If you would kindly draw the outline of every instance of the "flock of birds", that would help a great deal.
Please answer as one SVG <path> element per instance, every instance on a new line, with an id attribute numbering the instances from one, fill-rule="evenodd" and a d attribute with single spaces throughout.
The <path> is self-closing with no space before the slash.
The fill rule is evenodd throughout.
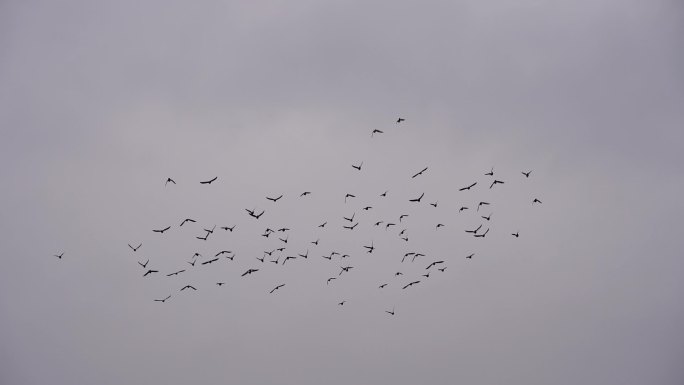
<path id="1" fill-rule="evenodd" d="M 350 264 L 353 259 L 351 254 L 328 249 L 323 255 L 318 251 L 320 238 L 310 241 L 304 252 L 290 252 L 288 245 L 291 229 L 287 227 L 267 226 L 259 235 L 272 245 L 260 255 L 255 256 L 254 265 L 240 274 L 241 279 L 246 279 L 253 274 L 257 274 L 267 266 L 277 266 L 284 267 L 289 261 L 302 260 L 309 260 L 311 251 L 315 249 L 318 257 L 330 261 L 334 258 L 340 261 L 339 269 L 336 274 L 325 279 L 325 284 L 330 285 L 352 273 L 354 267 Z M 150 266 L 150 259 L 136 262 L 142 269 L 142 277 L 146 279 L 158 275 L 169 277 L 181 277 L 191 269 L 195 269 L 199 266 L 218 264 L 222 261 L 234 261 L 237 254 L 231 250 L 218 250 L 207 257 L 198 252 L 194 253 L 184 265 L 170 271 L 162 272 L 157 268 Z M 378 282 L 377 289 L 382 290 L 393 284 L 401 290 L 408 290 L 430 278 L 432 274 L 444 273 L 447 268 L 447 261 L 438 259 L 428 262 L 420 275 L 403 278 L 404 273 L 397 271 L 392 274 L 398 282 Z M 476 207 L 460 206 L 458 213 L 468 210 L 475 211 L 481 222 L 477 227 L 462 230 L 475 238 L 485 238 L 490 230 L 489 225 L 492 219 L 492 213 L 485 215 L 480 210 L 492 205 L 487 201 L 478 201 Z M 484 184 L 484 188 L 493 189 L 508 182 L 495 177 L 494 167 L 482 175 L 489 178 L 484 182 L 473 181 L 458 189 L 459 192 L 466 192 Z M 403 227 L 409 214 L 398 214 L 395 221 L 384 219 L 368 223 L 374 227 L 378 227 L 388 231 L 394 228 Z M 360 222 L 355 210 L 351 215 L 342 217 L 341 231 L 354 231 Z M 406 261 L 410 263 L 428 258 L 425 252 L 408 251 L 396 257 L 402 264 Z M 215 233 L 217 226 L 213 225 L 209 228 L 201 227 L 200 235 L 194 235 L 199 241 L 206 241 Z M 246 208 L 245 212 L 249 220 L 261 221 L 267 211 Z M 185 283 L 177 286 L 176 293 L 198 290 L 195 282 Z M 270 294 L 275 294 L 286 287 L 286 282 L 275 282 L 265 290 Z M 377 253 L 375 244 L 372 239 L 369 244 L 362 245 L 359 249 L 367 254 Z M 193 218 L 183 218 L 177 227 L 197 226 L 197 220 Z M 407 197 L 406 202 L 412 205 L 421 205 L 425 192 L 416 197 Z M 397 231 L 398 239 L 409 245 L 408 228 Z M 219 226 L 222 231 L 232 233 L 239 231 L 239 224 Z M 160 228 L 151 229 L 153 233 L 164 236 L 173 226 L 167 225 Z M 410 180 L 419 178 L 429 171 L 429 167 L 425 166 L 421 170 L 411 174 Z M 136 244 L 128 244 L 131 253 L 136 255 L 143 245 L 141 241 Z M 277 196 L 265 196 L 266 200 L 276 204 L 285 197 L 283 193 Z M 153 298 L 154 302 L 164 303 L 177 294 L 170 293 L 162 298 Z M 203 185 L 210 185 L 220 179 L 216 176 L 210 179 L 198 182 Z M 169 176 L 164 183 L 166 189 L 178 183 Z M 355 170 L 362 173 L 364 162 L 350 165 Z M 344 203 L 357 198 L 354 194 L 346 193 L 344 197 Z M 303 199 L 312 194 L 312 191 L 302 191 L 297 198 Z M 328 220 L 315 225 L 319 229 L 329 228 Z M 532 171 L 521 171 L 521 178 L 526 179 L 531 177 Z M 371 133 L 371 138 L 385 133 L 381 130 L 375 128 Z M 535 197 L 529 201 L 532 206 L 542 204 L 541 200 Z M 369 205 L 359 205 L 359 209 L 366 212 L 374 208 Z M 395 316 L 395 306 L 390 310 L 382 310 L 387 314 Z M 338 299 L 337 305 L 344 306 L 348 299 Z M 467 260 L 471 260 L 476 253 L 470 253 L 463 257 Z M 436 223 L 435 230 L 445 227 L 444 223 Z M 385 199 L 390 191 L 385 191 L 378 196 Z M 437 208 L 439 202 L 429 202 L 430 207 Z M 227 282 L 221 281 L 214 284 L 220 288 Z M 517 231 L 510 236 L 517 238 L 521 235 Z M 406 120 L 398 117 L 396 125 Z M 54 256 L 60 259 L 64 256 L 63 252 Z M 273 242 L 277 243 L 277 247 L 272 247 Z"/>

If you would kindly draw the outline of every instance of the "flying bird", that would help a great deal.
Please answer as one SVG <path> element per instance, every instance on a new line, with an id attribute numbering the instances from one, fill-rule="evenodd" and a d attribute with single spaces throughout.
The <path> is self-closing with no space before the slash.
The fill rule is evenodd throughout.
<path id="1" fill-rule="evenodd" d="M 531 170 L 527 172 L 521 172 L 526 178 L 530 178 L 529 177 L 532 171 Z"/>
<path id="2" fill-rule="evenodd" d="M 345 203 L 347 202 L 347 198 L 355 198 L 355 195 L 347 193 L 345 196 Z"/>
<path id="3" fill-rule="evenodd" d="M 519 232 L 514 233 L 510 234 L 517 238 L 519 237 Z"/>
<path id="4" fill-rule="evenodd" d="M 328 285 L 332 280 L 336 280 L 338 278 L 334 277 L 331 277 L 327 279 L 326 284 Z"/>
<path id="5" fill-rule="evenodd" d="M 400 117 L 399 117 L 396 122 L 398 124 L 404 121 L 405 121 L 405 119 Z"/>
<path id="6" fill-rule="evenodd" d="M 474 187 L 477 183 L 478 182 L 475 182 L 470 185 L 459 189 L 459 191 L 470 190 L 470 188 Z"/>
<path id="7" fill-rule="evenodd" d="M 186 289 L 198 290 L 193 286 L 189 285 L 187 285 L 185 286 L 179 290 L 182 291 Z"/>
<path id="8" fill-rule="evenodd" d="M 281 284 L 279 285 L 278 285 L 269 292 L 270 293 L 272 293 L 278 289 L 284 286 L 285 286 L 285 284 Z"/>
<path id="9" fill-rule="evenodd" d="M 471 254 L 467 256 L 466 255 L 466 259 L 472 259 L 472 258 L 474 255 L 474 253 Z"/>
<path id="10" fill-rule="evenodd" d="M 220 228 L 223 229 L 223 230 L 233 232 L 233 231 L 235 227 L 235 225 L 231 226 L 233 227 L 229 227 L 225 226 Z"/>
<path id="11" fill-rule="evenodd" d="M 494 185 L 499 184 L 504 184 L 504 182 L 499 180 L 497 180 L 495 179 L 490 186 L 490 190 Z"/>
<path id="12" fill-rule="evenodd" d="M 408 200 L 411 202 L 420 202 L 424 195 L 424 194 L 423 192 L 420 196 L 420 197 Z"/>
<path id="13" fill-rule="evenodd" d="M 423 172 L 425 172 L 428 168 L 429 167 L 425 167 L 425 168 L 413 175 L 412 178 L 414 178 L 418 176 L 423 174 Z"/>
<path id="14" fill-rule="evenodd" d="M 363 162 L 362 162 L 357 166 L 352 164 L 351 166 L 355 169 L 358 169 L 356 170 L 361 171 L 361 168 L 363 164 Z"/>
<path id="15" fill-rule="evenodd" d="M 168 277 L 175 275 L 177 275 L 185 271 L 184 269 L 182 270 L 177 271 L 173 273 L 172 273 L 165 275 Z"/>
<path id="16" fill-rule="evenodd" d="M 267 199 L 274 202 L 274 203 L 276 202 L 283 197 L 282 193 L 281 195 L 275 198 L 267 197 L 265 198 Z"/>
<path id="17" fill-rule="evenodd" d="M 219 258 L 213 258 L 215 259 L 208 260 L 204 262 L 201 263 L 201 265 L 204 265 L 212 263 L 216 261 L 218 261 Z"/>
<path id="18" fill-rule="evenodd" d="M 351 230 L 355 230 L 354 229 L 358 224 L 360 222 L 357 222 L 357 223 L 351 226 L 343 226 L 343 228 Z"/>
<path id="19" fill-rule="evenodd" d="M 243 277 L 247 275 L 251 274 L 258 271 L 260 269 L 253 269 L 251 268 L 249 269 L 241 275 Z"/>
<path id="20" fill-rule="evenodd" d="M 393 316 L 395 315 L 395 309 L 393 306 L 392 311 L 385 310 L 385 312 Z"/>
<path id="21" fill-rule="evenodd" d="M 492 215 L 490 212 L 489 216 L 481 216 L 482 218 L 488 221 L 491 219 L 491 215 Z"/>
<path id="22" fill-rule="evenodd" d="M 220 287 L 221 286 L 225 284 L 225 282 L 217 282 L 216 285 Z"/>
<path id="23" fill-rule="evenodd" d="M 175 186 L 176 182 L 173 179 L 169 177 L 169 179 L 168 177 L 165 183 L 165 186 L 170 182 L 174 184 Z"/>
<path id="24" fill-rule="evenodd" d="M 484 174 L 484 175 L 489 176 L 493 176 L 494 174 L 494 168 L 492 167 L 490 171 L 490 172 Z"/>
<path id="25" fill-rule="evenodd" d="M 474 234 L 474 237 L 485 237 L 486 233 L 487 234 L 489 230 L 489 228 L 482 234 Z"/>
<path id="26" fill-rule="evenodd" d="M 55 254 L 54 256 L 60 259 L 62 259 L 62 257 L 64 254 L 64 252 L 60 253 L 62 254 Z"/>
<path id="27" fill-rule="evenodd" d="M 319 227 L 320 228 L 326 227 L 325 226 L 327 223 L 327 221 L 317 226 Z"/>
<path id="28" fill-rule="evenodd" d="M 371 246 L 364 246 L 366 245 L 362 246 L 368 250 L 367 253 L 371 253 L 373 252 L 375 248 L 373 242 L 373 240 Z"/>
<path id="29" fill-rule="evenodd" d="M 387 283 L 383 283 L 385 284 L 382 284 L 377 288 L 381 289 L 387 286 Z"/>
<path id="30" fill-rule="evenodd" d="M 436 208 L 438 204 L 438 202 L 433 202 L 435 203 L 430 203 L 430 205 Z"/>
<path id="31" fill-rule="evenodd" d="M 379 133 L 381 134 L 384 132 L 378 129 L 374 129 L 371 134 L 371 137 L 373 137 L 375 133 Z"/>
<path id="32" fill-rule="evenodd" d="M 144 264 L 138 261 L 138 264 L 143 267 L 144 270 L 149 262 L 149 258 Z"/>
<path id="33" fill-rule="evenodd" d="M 350 218 L 344 217 L 342 218 L 350 222 L 353 222 L 355 214 L 354 212 L 353 214 Z"/>
<path id="34" fill-rule="evenodd" d="M 405 289 L 416 284 L 420 283 L 420 281 L 415 281 L 411 282 L 404 286 L 402 289 Z"/>
<path id="35" fill-rule="evenodd" d="M 218 177 L 214 177 L 213 179 L 205 181 L 202 181 L 199 183 L 204 184 L 210 184 L 216 180 L 217 178 Z"/>
<path id="36" fill-rule="evenodd" d="M 311 192 L 310 191 L 306 191 L 302 193 L 301 192 L 300 197 L 301 197 L 311 194 Z"/>
<path id="37" fill-rule="evenodd" d="M 443 227 L 446 225 L 439 223 L 436 225 L 436 229 L 441 228 L 439 227 Z"/>
<path id="38" fill-rule="evenodd" d="M 383 193 L 379 195 L 382 197 L 386 197 L 388 192 L 388 190 Z"/>
<path id="39" fill-rule="evenodd" d="M 475 211 L 479 211 L 479 208 L 484 205 L 490 205 L 490 203 L 481 201 L 481 203 L 480 201 L 477 207 L 477 210 Z"/>
<path id="40" fill-rule="evenodd" d="M 537 203 L 541 204 L 542 203 L 539 199 L 535 198 L 532 203 L 532 204 Z"/>
<path id="41" fill-rule="evenodd" d="M 299 256 L 303 258 L 308 259 L 308 253 L 309 251 L 308 248 L 305 254 L 300 254 L 298 253 Z"/>
<path id="42" fill-rule="evenodd" d="M 167 227 L 163 229 L 157 230 L 156 229 L 152 231 L 155 232 L 159 233 L 163 233 L 171 228 L 170 227 L 170 226 Z"/>
<path id="43" fill-rule="evenodd" d="M 142 245 L 142 243 L 141 243 L 136 247 L 134 247 L 129 244 L 128 243 L 129 248 L 131 248 L 134 252 L 138 252 L 137 251 Z"/>
<path id="44" fill-rule="evenodd" d="M 471 233 L 476 234 L 482 226 L 480 223 L 480 227 L 479 225 L 475 230 L 465 230 L 466 233 Z"/>
<path id="45" fill-rule="evenodd" d="M 337 304 L 341 306 L 343 305 L 348 301 L 344 300 L 340 302 Z"/>
<path id="46" fill-rule="evenodd" d="M 166 298 L 162 299 L 154 299 L 155 302 L 161 302 L 163 303 L 171 297 L 171 295 L 167 296 Z"/>
<path id="47" fill-rule="evenodd" d="M 409 216 L 408 214 L 403 214 L 399 216 L 399 220 L 401 224 L 402 219 Z"/>
<path id="48" fill-rule="evenodd" d="M 147 271 L 143 276 L 144 277 L 148 275 L 153 273 L 157 273 L 159 271 L 155 270 L 151 270 L 151 269 Z"/>
<path id="49" fill-rule="evenodd" d="M 432 266 L 436 266 L 435 265 L 444 263 L 443 259 L 442 261 L 437 261 L 433 262 L 429 265 L 426 268 L 426 270 L 430 269 Z"/>
<path id="50" fill-rule="evenodd" d="M 186 222 L 190 222 L 195 223 L 196 221 L 192 219 L 188 218 L 187 218 L 183 220 L 179 226 L 183 226 Z"/>

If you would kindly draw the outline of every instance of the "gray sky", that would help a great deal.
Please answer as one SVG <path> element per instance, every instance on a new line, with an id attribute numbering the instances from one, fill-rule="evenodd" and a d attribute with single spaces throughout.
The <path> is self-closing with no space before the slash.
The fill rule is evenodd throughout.
<path id="1" fill-rule="evenodd" d="M 181 384 L 190 383 L 283 384 L 681 384 L 684 380 L 682 249 L 684 109 L 684 8 L 680 1 L 607 1 L 283 2 L 87 2 L 0 2 L 0 242 L 4 258 L 0 276 L 0 384 Z M 266 226 L 292 228 L 284 256 L 310 252 L 282 267 L 255 259 L 283 242 L 259 236 Z M 198 251 L 204 261 L 221 249 L 236 251 L 236 258 L 194 268 L 186 263 Z M 400 289 L 438 259 L 448 267 L 410 288 Z M 205 243 L 194 238 L 213 225 L 237 226 L 234 233 L 217 230 Z M 474 209 L 479 200 L 490 201 L 491 222 L 483 221 Z M 376 220 L 397 221 L 399 214 L 410 214 L 395 230 L 371 226 Z M 475 239 L 462 231 L 483 224 L 491 229 L 486 238 Z M 148 260 L 161 273 L 146 278 L 136 262 Z M 399 261 L 407 250 L 428 254 L 412 263 Z M 489 168 L 506 184 L 487 188 Z M 359 224 L 353 232 L 341 228 L 353 212 Z M 334 250 L 352 255 L 345 260 L 320 258 Z M 258 221 L 246 216 L 245 208 L 267 211 Z M 478 186 L 465 193 L 457 190 L 477 180 Z M 197 292 L 177 291 L 188 283 L 197 286 Z M 427 165 L 430 170 L 413 180 L 410 176 Z M 239 277 L 248 268 L 261 268 L 250 277 Z M 219 179 L 208 187 L 197 183 L 215 176 Z M 174 278 L 164 275 L 184 267 L 187 271 Z M 377 247 L 372 255 L 361 248 L 371 242 Z M 287 285 L 272 295 L 267 292 L 280 282 Z M 285 194 L 275 205 L 264 197 Z M 407 202 L 425 191 L 421 204 Z M 198 223 L 177 227 L 188 216 Z M 150 230 L 172 226 L 163 236 Z M 340 265 L 355 268 L 339 277 Z M 144 244 L 135 254 L 126 244 Z M 397 236 L 406 227 L 409 243 Z M 364 161 L 361 173 L 349 167 Z M 167 176 L 179 184 L 164 187 Z M 346 192 L 358 196 L 344 204 Z M 171 294 L 166 304 L 152 302 Z M 528 180 L 519 172 L 533 170 Z M 544 204 L 532 207 L 534 196 Z"/>

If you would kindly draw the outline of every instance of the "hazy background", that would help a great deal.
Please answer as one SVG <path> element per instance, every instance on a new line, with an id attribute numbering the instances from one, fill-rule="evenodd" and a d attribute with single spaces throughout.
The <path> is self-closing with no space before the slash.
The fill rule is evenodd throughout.
<path id="1" fill-rule="evenodd" d="M 681 218 L 684 213 L 684 129 L 684 4 L 680 1 L 366 1 L 164 2 L 0 1 L 0 240 L 0 384 L 181 384 L 190 383 L 279 384 L 683 384 L 684 266 Z M 287 253 L 311 252 L 308 260 L 289 261 L 286 266 L 262 265 L 254 257 L 281 244 L 259 236 L 265 227 L 292 227 Z M 492 201 L 491 232 L 482 240 L 462 232 L 481 223 L 476 212 L 456 213 L 461 204 L 473 207 L 480 200 Z M 224 248 L 238 253 L 235 259 L 192 269 L 186 263 L 195 251 L 206 257 Z M 408 246 L 392 232 L 371 226 L 373 221 L 394 219 L 408 213 Z M 397 287 L 439 258 L 448 269 L 405 291 Z M 344 262 L 319 258 L 333 250 L 349 253 L 354 270 L 326 287 Z M 237 226 L 234 234 L 218 230 L 204 243 L 193 238 L 212 225 Z M 405 251 L 424 251 L 428 256 L 412 265 L 398 263 Z M 484 175 L 491 167 L 506 184 L 489 190 Z M 361 223 L 353 233 L 340 228 L 354 211 Z M 140 260 L 163 272 L 143 279 Z M 259 222 L 247 216 L 244 208 L 266 209 Z M 250 266 L 262 269 L 246 279 L 239 275 Z M 185 275 L 168 279 L 164 274 L 187 267 Z M 197 293 L 177 292 L 184 284 L 195 284 Z M 472 192 L 459 193 L 457 189 L 479 180 Z M 371 256 L 361 247 L 373 241 L 377 249 Z M 413 180 L 410 176 L 427 165 L 430 171 Z M 406 202 L 426 192 L 421 206 Z M 267 292 L 279 282 L 287 285 L 271 296 Z M 162 237 L 150 230 L 173 225 Z M 186 216 L 199 223 L 177 228 Z M 276 205 L 263 197 L 285 195 Z M 297 197 L 304 189 L 314 193 L 305 200 Z M 197 182 L 219 176 L 210 187 Z M 361 174 L 349 166 L 364 161 Z M 358 195 L 345 206 L 344 193 Z M 144 244 L 136 254 L 126 244 Z M 381 282 L 392 282 L 384 292 L 376 288 Z M 164 305 L 151 300 L 173 295 Z M 168 176 L 179 184 L 164 188 Z M 534 196 L 545 203 L 531 207 Z M 371 139 L 373 128 L 385 132 Z M 396 307 L 394 318 L 383 312 Z M 519 173 L 532 169 L 529 180 Z"/>

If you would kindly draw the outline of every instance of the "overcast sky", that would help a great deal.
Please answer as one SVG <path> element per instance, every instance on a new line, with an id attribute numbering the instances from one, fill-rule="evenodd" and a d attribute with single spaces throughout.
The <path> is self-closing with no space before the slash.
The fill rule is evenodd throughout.
<path id="1" fill-rule="evenodd" d="M 684 380 L 684 269 L 682 227 L 684 184 L 684 4 L 680 1 L 593 0 L 589 1 L 232 1 L 5 1 L 0 2 L 0 252 L 0 383 L 5 384 L 523 384 L 682 384 Z M 267 228 L 291 227 L 286 243 L 259 235 Z M 200 266 L 221 250 L 234 251 L 235 258 Z M 429 263 L 442 260 L 447 269 L 422 277 Z M 463 231 L 483 224 L 488 236 L 476 239 Z M 261 262 L 255 258 L 282 245 L 288 249 Z M 400 260 L 409 251 L 426 253 L 413 263 Z M 266 210 L 261 219 L 250 218 L 244 209 Z M 195 239 L 215 224 L 216 230 L 205 242 Z M 489 189 L 491 167 L 502 184 Z M 394 228 L 374 227 L 376 221 L 397 222 Z M 145 260 L 157 273 L 143 278 Z M 202 255 L 194 268 L 187 263 L 196 251 Z M 352 213 L 358 228 L 343 229 Z M 349 258 L 322 259 L 336 250 Z M 308 259 L 281 260 L 308 251 Z M 249 268 L 260 268 L 251 276 L 239 276 Z M 420 204 L 407 201 L 426 193 Z M 276 204 L 264 199 L 284 194 Z M 188 283 L 198 291 L 178 291 Z M 476 212 L 478 201 L 492 203 Z M 185 217 L 198 221 L 178 227 Z M 164 235 L 151 230 L 172 226 Z M 355 267 L 339 276 L 342 265 Z M 218 176 L 210 186 L 198 183 Z M 232 233 L 218 227 L 237 225 Z M 362 247 L 374 244 L 372 255 Z M 403 290 L 414 279 L 422 282 Z"/>

